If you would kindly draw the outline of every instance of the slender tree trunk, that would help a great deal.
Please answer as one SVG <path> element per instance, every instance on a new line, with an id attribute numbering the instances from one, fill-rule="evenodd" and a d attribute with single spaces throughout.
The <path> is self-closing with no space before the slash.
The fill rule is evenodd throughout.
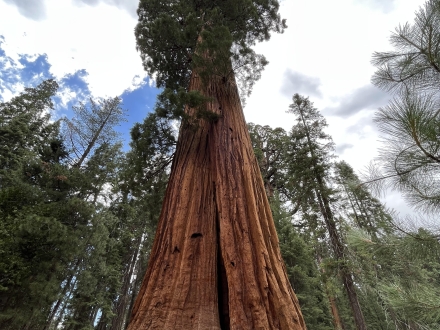
<path id="1" fill-rule="evenodd" d="M 110 330 L 119 330 L 123 329 L 124 325 L 127 315 L 127 310 L 129 303 L 129 299 L 130 289 L 132 286 L 132 281 L 133 273 L 135 269 L 137 262 L 137 258 L 139 250 L 140 243 L 140 238 L 136 243 L 138 247 L 132 251 L 129 262 L 127 264 L 127 269 L 123 277 L 123 284 L 121 290 L 121 294 L 118 300 L 115 305 L 113 312 L 115 315 L 112 320 Z"/>
<path id="2" fill-rule="evenodd" d="M 328 291 L 327 294 L 329 301 L 330 306 L 332 315 L 333 317 L 333 322 L 335 329 L 336 330 L 344 330 L 344 328 L 340 318 L 339 313 L 335 299 Z"/>
<path id="3" fill-rule="evenodd" d="M 193 73 L 190 84 L 190 90 L 199 90 L 212 99 L 207 106 L 208 110 L 219 115 L 218 120 L 212 121 L 201 119 L 183 123 L 181 129 L 175 157 L 147 272 L 133 309 L 129 330 L 142 329 L 284 329 L 297 330 L 305 328 L 297 299 L 290 285 L 281 256 L 276 232 L 258 165 L 254 155 L 244 118 L 234 76 L 224 79 L 217 77 L 206 83 L 203 88 L 199 77 Z M 195 109 L 187 108 L 185 112 L 195 118 Z"/>
<path id="4" fill-rule="evenodd" d="M 131 293 L 132 291 L 130 302 L 126 314 L 127 314 L 125 319 L 124 326 L 122 329 L 126 329 L 128 326 L 134 305 L 142 284 L 143 276 L 146 271 L 148 266 L 146 262 L 147 257 L 141 254 L 143 247 L 140 247 L 140 251 L 137 259 L 136 266 L 134 272 L 135 276 L 135 280 L 131 282 Z M 150 251 L 151 253 L 151 248 Z"/>
<path id="5" fill-rule="evenodd" d="M 357 329 L 358 330 L 367 330 L 365 321 L 357 296 L 351 273 L 346 265 L 344 255 L 344 246 L 340 238 L 336 225 L 332 210 L 331 210 L 328 196 L 326 192 L 328 190 L 321 174 L 317 171 L 317 163 L 313 163 L 314 173 L 317 185 L 316 194 L 320 209 L 324 219 L 330 238 L 333 251 L 337 260 L 341 262 L 339 270 L 350 304 Z M 313 148 L 309 131 L 302 111 L 300 110 L 301 119 L 304 126 L 310 152 L 313 159 L 317 159 Z"/>
<path id="6" fill-rule="evenodd" d="M 54 329 L 58 329 L 60 324 L 60 323 L 64 321 L 64 314 L 66 311 L 66 310 L 68 303 L 72 296 L 73 292 L 71 290 L 68 294 L 67 298 L 66 296 L 62 304 L 59 315 L 56 320 L 54 324 Z M 75 287 L 77 280 L 77 278 L 76 277 L 71 285 L 72 289 L 73 288 Z"/>
<path id="7" fill-rule="evenodd" d="M 317 192 L 318 196 L 318 201 L 328 230 L 333 251 L 337 260 L 341 262 L 339 269 L 340 274 L 349 300 L 356 326 L 358 330 L 367 330 L 366 324 L 364 318 L 359 302 L 351 273 L 345 261 L 344 252 L 344 246 L 340 238 L 329 202 L 326 196 L 321 193 Z M 322 178 L 318 174 L 317 180 L 321 190 L 325 189 Z"/>
<path id="8" fill-rule="evenodd" d="M 337 306 L 335 297 L 334 297 L 329 288 L 328 280 L 326 278 L 325 273 L 325 269 L 323 266 L 321 255 L 317 254 L 317 260 L 319 267 L 320 270 L 323 275 L 322 278 L 325 291 L 325 295 L 326 294 L 329 301 L 330 310 L 333 318 L 333 322 L 334 328 L 336 330 L 345 330 L 345 328 L 341 320 Z"/>
<path id="9" fill-rule="evenodd" d="M 80 263 L 81 259 L 79 258 L 76 262 L 74 266 L 70 275 L 66 281 L 66 283 L 60 295 L 60 297 L 53 308 L 48 318 L 48 320 L 43 330 L 47 330 L 50 329 L 52 323 L 64 299 L 66 294 L 70 289 Z"/>

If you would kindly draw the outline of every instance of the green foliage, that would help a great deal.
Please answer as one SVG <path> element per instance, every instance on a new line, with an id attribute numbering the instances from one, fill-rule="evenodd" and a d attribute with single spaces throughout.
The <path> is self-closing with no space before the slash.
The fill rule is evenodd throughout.
<path id="1" fill-rule="evenodd" d="M 440 265 L 439 261 L 440 247 L 438 236 L 427 230 L 421 228 L 415 232 L 389 234 L 378 240 L 374 240 L 367 234 L 361 231 L 353 231 L 349 236 L 349 243 L 356 255 L 356 259 L 363 271 L 361 275 L 370 292 L 375 292 L 387 313 L 389 321 L 395 324 L 397 328 L 420 329 L 437 329 L 440 324 L 440 318 L 438 311 L 440 304 Z"/>
<path id="2" fill-rule="evenodd" d="M 209 112 L 205 110 L 205 103 L 211 100 L 200 93 L 200 91 L 186 91 L 184 87 L 180 87 L 175 91 L 167 87 L 163 92 L 158 95 L 155 111 L 158 116 L 164 118 L 190 120 L 189 116 L 183 111 L 186 105 L 197 110 L 197 118 L 203 117 L 203 114 Z M 212 115 L 219 116 L 216 114 L 212 113 Z"/>
<path id="3" fill-rule="evenodd" d="M 51 97 L 56 93 L 57 84 L 49 79 L 35 88 L 26 88 L 22 94 L 0 105 L 0 136 L 2 143 L 0 150 L 0 271 L 0 328 L 7 330 L 26 329 L 54 329 L 64 321 L 75 329 L 93 327 L 94 319 L 99 310 L 109 315 L 121 281 L 121 252 L 120 233 L 117 229 L 117 219 L 103 203 L 109 200 L 108 192 L 117 182 L 117 173 L 121 160 L 120 145 L 113 143 L 112 125 L 116 125 L 120 117 L 95 106 L 88 117 L 85 108 L 81 108 L 83 121 L 74 120 L 69 123 L 76 123 L 74 133 L 68 137 L 85 138 L 76 145 L 84 147 L 80 158 L 83 166 L 70 166 L 68 159 L 76 158 L 71 154 L 73 138 L 67 143 L 60 134 L 59 122 L 50 122 Z M 118 112 L 119 98 L 112 107 Z M 103 100 L 103 108 L 108 108 Z M 87 146 L 82 141 L 90 141 Z"/>
<path id="4" fill-rule="evenodd" d="M 119 254 L 121 258 L 121 272 L 118 280 L 123 284 L 114 291 L 108 291 L 113 293 L 113 297 L 111 309 L 104 306 L 101 310 L 102 314 L 96 329 L 124 329 L 129 318 L 132 305 L 137 294 L 146 268 L 157 224 L 168 179 L 168 175 L 176 143 L 174 130 L 169 120 L 162 118 L 155 113 L 150 113 L 142 123 L 135 124 L 131 131 L 131 150 L 127 152 L 117 174 L 116 180 L 117 184 L 113 188 L 113 196 L 109 209 L 117 219 L 112 236 L 116 235 Z M 74 315 L 69 322 L 73 324 L 78 319 Z M 94 297 L 93 293 L 90 297 Z"/>
<path id="5" fill-rule="evenodd" d="M 293 102 L 289 107 L 288 113 L 294 114 L 296 123 L 292 128 L 289 135 L 291 141 L 288 156 L 288 167 L 287 172 L 296 193 L 292 203 L 297 214 L 299 220 L 307 226 L 316 239 L 323 238 L 325 234 L 324 220 L 325 216 L 322 206 L 322 198 L 332 200 L 335 192 L 330 186 L 331 176 L 330 178 L 334 148 L 334 144 L 331 137 L 324 132 L 327 125 L 326 120 L 313 105 L 309 99 L 298 94 L 293 95 Z"/>
<path id="6" fill-rule="evenodd" d="M 395 49 L 394 51 L 382 52 L 375 52 L 373 56 L 372 63 L 378 68 L 371 81 L 377 86 L 388 91 L 404 91 L 408 89 L 413 89 L 425 92 L 433 92 L 437 93 L 438 89 L 440 68 L 440 4 L 438 0 L 428 0 L 424 5 L 416 14 L 415 20 L 413 25 L 406 23 L 398 26 L 390 38 L 390 43 Z"/>
<path id="7" fill-rule="evenodd" d="M 351 166 L 344 161 L 334 163 L 334 180 L 339 189 L 339 193 L 341 213 L 345 214 L 351 228 L 355 227 L 364 230 L 376 238 L 381 235 L 391 232 L 392 216 L 384 207 L 380 201 L 371 195 L 371 194 L 361 182 Z"/>
<path id="8" fill-rule="evenodd" d="M 278 15 L 279 4 L 277 0 L 235 0 L 209 1 L 201 0 L 189 1 L 175 0 L 171 1 L 149 0 L 141 0 L 138 9 L 139 20 L 135 30 L 137 45 L 145 70 L 155 78 L 158 87 L 166 88 L 159 98 L 159 103 L 168 102 L 173 106 L 167 108 L 172 117 L 182 117 L 184 105 L 193 103 L 195 99 L 198 106 L 203 107 L 203 97 L 196 92 L 188 90 L 191 73 L 195 71 L 204 82 L 215 76 L 225 80 L 234 74 L 239 83 L 242 98 L 249 95 L 254 84 L 261 76 L 261 72 L 268 63 L 264 56 L 255 53 L 252 47 L 257 42 L 270 39 L 270 32 L 282 33 L 287 24 Z M 202 117 L 208 115 L 208 119 L 213 119 L 211 114 L 202 114 Z"/>
<path id="9" fill-rule="evenodd" d="M 271 208 L 277 230 L 281 252 L 290 282 L 300 303 L 302 313 L 309 329 L 324 330 L 328 330 L 333 329 L 329 310 L 328 301 L 323 288 L 322 280 L 315 261 L 313 251 L 313 242 L 306 242 L 297 231 L 290 221 L 290 217 L 288 213 L 281 204 L 277 194 L 275 194 L 271 201 Z"/>
<path id="10" fill-rule="evenodd" d="M 379 193 L 383 193 L 385 188 L 398 189 L 416 210 L 437 215 L 440 203 L 438 170 L 440 165 L 439 150 L 438 84 L 440 77 L 439 61 L 440 57 L 440 2 L 436 0 L 428 0 L 416 14 L 414 24 L 407 23 L 398 27 L 390 40 L 394 50 L 389 52 L 376 52 L 373 56 L 373 64 L 378 68 L 372 79 L 375 85 L 383 89 L 394 93 L 394 99 L 385 107 L 379 109 L 375 116 L 375 120 L 382 134 L 383 147 L 378 158 L 371 168 L 366 184 Z M 438 271 L 439 259 L 438 253 L 439 247 L 438 235 L 425 229 L 403 230 L 401 225 L 396 225 L 396 219 L 393 219 L 393 230 L 379 239 L 358 233 L 351 235 L 351 244 L 356 252 L 357 258 L 362 261 L 365 281 L 376 291 L 388 313 L 389 318 L 398 328 L 419 329 L 436 329 L 440 327 L 438 312 L 439 305 L 439 275 Z"/>
<path id="11" fill-rule="evenodd" d="M 10 102 L 4 103 L 0 103 L 0 169 L 2 177 L 1 186 L 7 178 L 5 171 L 18 168 L 22 157 L 31 152 L 36 152 L 39 145 L 39 139 L 43 139 L 52 133 L 55 128 L 54 125 L 49 124 L 50 111 L 53 106 L 51 98 L 55 93 L 58 87 L 57 83 L 51 79 L 43 82 L 35 88 L 26 88 L 22 94 L 13 98 Z"/>
<path id="12" fill-rule="evenodd" d="M 68 170 L 63 163 L 67 154 L 59 137 L 58 124 L 49 122 L 49 111 L 52 106 L 51 98 L 58 87 L 54 81 L 46 81 L 35 88 L 28 88 L 20 95 L 14 98 L 10 102 L 1 104 L 1 134 L 2 142 L 1 158 L 2 166 L 0 174 L 1 185 L 0 194 L 0 261 L 0 324 L 3 329 L 21 329 L 25 324 L 29 327 L 44 323 L 57 294 L 65 273 L 65 268 L 77 251 L 75 242 L 71 242 L 78 227 L 82 226 L 91 209 L 76 197 L 70 198 L 71 188 Z"/>
<path id="13" fill-rule="evenodd" d="M 391 37 L 391 43 L 396 50 L 389 52 L 376 52 L 373 57 L 373 64 L 377 66 L 377 70 L 372 79 L 376 86 L 395 93 L 394 100 L 387 106 L 380 109 L 375 116 L 375 120 L 382 134 L 384 145 L 376 162 L 371 168 L 370 174 L 367 180 L 369 185 L 380 192 L 383 187 L 389 187 L 400 190 L 408 202 L 418 210 L 436 213 L 439 209 L 440 201 L 438 172 L 440 164 L 439 149 L 440 151 L 439 136 L 438 85 L 440 77 L 440 36 L 439 32 L 440 22 L 440 2 L 429 0 L 416 14 L 414 25 L 407 23 L 397 28 L 395 33 Z"/>
<path id="14" fill-rule="evenodd" d="M 291 200 L 292 191 L 291 182 L 286 174 L 286 172 L 288 165 L 287 158 L 290 142 L 291 142 L 286 132 L 281 128 L 277 128 L 273 129 L 268 126 L 262 126 L 249 123 L 248 127 L 254 152 L 258 162 L 268 196 L 272 197 L 274 190 L 277 190 L 282 201 Z"/>

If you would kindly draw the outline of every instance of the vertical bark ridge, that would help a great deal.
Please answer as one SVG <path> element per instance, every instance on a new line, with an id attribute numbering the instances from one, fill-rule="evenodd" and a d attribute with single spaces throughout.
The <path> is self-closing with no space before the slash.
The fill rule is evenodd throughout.
<path id="1" fill-rule="evenodd" d="M 148 269 L 134 307 L 129 330 L 146 329 L 279 329 L 299 330 L 306 329 L 296 297 L 289 283 L 285 268 L 281 258 L 277 236 L 258 165 L 255 158 L 244 118 L 234 76 L 227 79 L 216 77 L 202 85 L 199 77 L 193 73 L 190 84 L 190 90 L 199 90 L 212 99 L 207 110 L 219 114 L 218 120 L 212 121 L 201 119 L 195 123 L 182 125 L 175 157 Z M 196 110 L 187 108 L 186 112 L 193 116 Z"/>

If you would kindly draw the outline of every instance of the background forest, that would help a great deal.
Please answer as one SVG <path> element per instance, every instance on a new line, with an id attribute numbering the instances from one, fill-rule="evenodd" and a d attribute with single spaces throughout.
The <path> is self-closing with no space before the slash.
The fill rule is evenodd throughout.
<path id="1" fill-rule="evenodd" d="M 271 206 L 289 279 L 298 297 L 308 329 L 357 329 L 353 310 L 359 308 L 367 329 L 440 329 L 440 226 L 437 218 L 440 205 L 439 167 L 440 161 L 438 85 L 440 78 L 440 1 L 429 1 L 417 14 L 414 23 L 399 26 L 391 37 L 392 51 L 372 55 L 377 70 L 372 79 L 373 84 L 390 93 L 394 100 L 376 112 L 374 119 L 382 134 L 382 150 L 360 177 L 348 163 L 336 159 L 332 137 L 326 133 L 326 121 L 307 96 L 292 93 L 292 103 L 286 111 L 291 114 L 291 130 L 249 123 L 248 128 Z M 167 105 L 158 101 L 155 111 L 131 128 L 130 150 L 124 150 L 116 129 L 127 116 L 119 98 L 92 100 L 73 106 L 74 117 L 61 119 L 53 115 L 53 101 L 59 88 L 55 80 L 45 80 L 0 105 L 0 329 L 22 330 L 79 329 L 120 330 L 127 326 L 131 309 L 146 269 L 176 144 L 178 122 L 162 116 Z M 385 208 L 380 199 L 391 189 L 400 191 L 414 210 L 413 216 L 401 218 L 396 211 Z"/>

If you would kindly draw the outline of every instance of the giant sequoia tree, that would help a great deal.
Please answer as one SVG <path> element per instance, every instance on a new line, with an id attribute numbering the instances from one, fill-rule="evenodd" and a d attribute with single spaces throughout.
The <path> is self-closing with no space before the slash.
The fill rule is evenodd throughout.
<path id="1" fill-rule="evenodd" d="M 269 39 L 271 32 L 282 32 L 285 24 L 278 14 L 278 0 L 210 0 L 174 1 L 141 0 L 138 11 L 139 21 L 136 30 L 137 43 L 146 71 L 155 75 L 158 87 L 166 87 L 158 103 L 162 113 L 182 116 L 182 123 L 169 182 L 147 271 L 133 310 L 129 329 L 304 329 L 305 325 L 294 293 L 290 286 L 280 254 L 278 240 L 270 209 L 243 115 L 236 79 L 240 80 L 245 91 L 249 89 L 267 62 L 250 48 L 255 42 Z"/>

